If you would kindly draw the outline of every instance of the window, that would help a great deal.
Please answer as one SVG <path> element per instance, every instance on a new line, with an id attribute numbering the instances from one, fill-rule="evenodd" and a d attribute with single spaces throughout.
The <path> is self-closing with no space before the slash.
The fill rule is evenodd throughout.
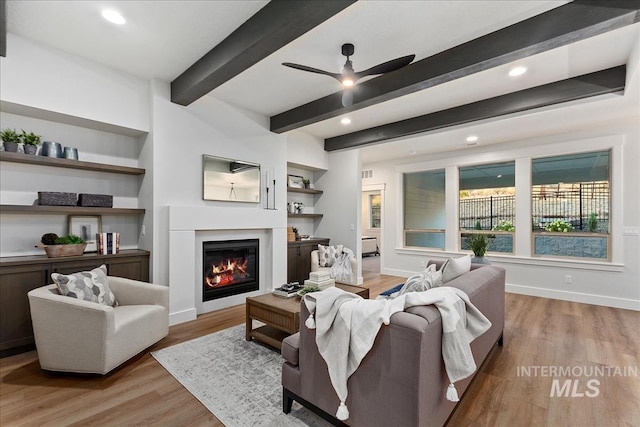
<path id="1" fill-rule="evenodd" d="M 513 253 L 513 245 L 515 217 L 515 161 L 462 167 L 459 170 L 459 217 L 460 249 L 465 250 L 470 250 L 466 237 L 470 235 L 469 231 L 479 234 L 488 234 L 490 242 L 488 248 L 488 252 Z"/>
<path id="2" fill-rule="evenodd" d="M 376 228 L 380 228 L 381 218 L 381 194 L 370 194 L 369 197 L 370 226 L 372 229 Z"/>
<path id="3" fill-rule="evenodd" d="M 603 151 L 533 159 L 532 164 L 532 209 L 533 251 L 534 255 L 603 259 L 609 260 L 610 151 Z"/>
<path id="4" fill-rule="evenodd" d="M 446 214 L 445 209 L 445 169 L 427 171 L 403 174 L 404 225 L 404 247 L 418 247 L 444 249 L 445 241 Z"/>

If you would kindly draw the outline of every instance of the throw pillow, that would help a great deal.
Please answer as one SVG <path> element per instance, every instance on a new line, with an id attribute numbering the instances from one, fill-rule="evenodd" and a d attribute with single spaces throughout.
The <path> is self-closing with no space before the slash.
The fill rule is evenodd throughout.
<path id="1" fill-rule="evenodd" d="M 119 305 L 108 284 L 107 269 L 105 265 L 101 266 L 90 271 L 85 271 L 67 275 L 52 272 L 51 277 L 58 288 L 60 294 L 81 300 L 94 302 L 113 307 Z"/>
<path id="2" fill-rule="evenodd" d="M 343 245 L 336 245 L 330 246 L 318 245 L 319 257 L 319 263 L 321 267 L 330 267 L 342 256 L 343 250 Z"/>
<path id="3" fill-rule="evenodd" d="M 399 295 L 401 295 L 410 292 L 418 292 L 425 291 L 434 287 L 441 286 L 442 284 L 442 273 L 436 270 L 435 265 L 430 265 L 422 272 L 414 275 L 407 279 L 406 283 L 400 291 Z"/>
<path id="4" fill-rule="evenodd" d="M 467 255 L 459 258 L 449 258 L 443 265 L 441 269 L 442 275 L 442 282 L 446 283 L 465 273 L 470 271 L 471 263 L 471 257 Z"/>

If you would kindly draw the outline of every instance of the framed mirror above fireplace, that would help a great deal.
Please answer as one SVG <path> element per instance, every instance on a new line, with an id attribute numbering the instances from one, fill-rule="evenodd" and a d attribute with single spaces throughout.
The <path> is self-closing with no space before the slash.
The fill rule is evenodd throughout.
<path id="1" fill-rule="evenodd" d="M 210 200 L 255 203 L 260 203 L 260 164 L 214 156 L 205 154 L 203 157 L 203 200 Z"/>

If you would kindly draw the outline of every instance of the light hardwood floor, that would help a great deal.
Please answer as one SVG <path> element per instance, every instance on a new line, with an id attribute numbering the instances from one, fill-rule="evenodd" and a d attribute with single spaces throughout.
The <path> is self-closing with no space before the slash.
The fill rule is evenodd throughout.
<path id="1" fill-rule="evenodd" d="M 595 391 L 586 387 L 586 380 L 599 380 L 598 397 L 550 397 L 553 378 L 548 376 L 518 376 L 518 369 L 536 366 L 578 367 L 601 366 L 630 367 L 640 371 L 640 313 L 631 311 L 510 294 L 506 294 L 505 347 L 496 347 L 470 387 L 448 426 L 640 426 L 640 376 L 580 377 L 576 392 Z M 244 305 L 199 316 L 197 320 L 171 327 L 168 337 L 105 377 L 46 373 L 40 370 L 35 351 L 0 360 L 0 425 L 86 426 L 90 425 L 221 426 L 220 422 L 152 358 L 151 351 L 244 323 Z M 382 291 L 402 282 L 402 278 L 366 272 L 365 283 L 374 298 Z"/>

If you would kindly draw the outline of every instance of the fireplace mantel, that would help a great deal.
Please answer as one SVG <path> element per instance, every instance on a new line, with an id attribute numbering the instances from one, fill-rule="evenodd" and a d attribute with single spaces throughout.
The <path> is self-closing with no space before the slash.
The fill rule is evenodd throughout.
<path id="1" fill-rule="evenodd" d="M 255 295 L 268 292 L 286 281 L 287 216 L 284 210 L 267 210 L 254 205 L 238 206 L 168 206 L 169 228 L 169 272 L 170 294 L 170 325 L 181 323 L 196 319 L 199 295 L 196 290 L 201 284 L 201 270 L 199 269 L 202 249 L 197 243 L 197 234 L 209 232 L 248 233 L 253 231 L 266 235 L 261 258 L 261 265 L 266 266 L 268 275 Z M 253 294 L 250 293 L 219 299 L 213 309 L 219 309 L 243 303 L 246 297 Z"/>

